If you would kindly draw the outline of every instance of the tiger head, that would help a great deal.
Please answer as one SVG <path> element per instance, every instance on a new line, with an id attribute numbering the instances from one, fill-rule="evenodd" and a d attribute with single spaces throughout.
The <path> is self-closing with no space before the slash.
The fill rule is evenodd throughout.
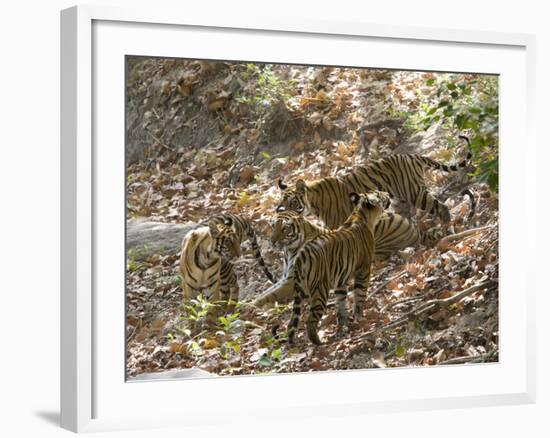
<path id="1" fill-rule="evenodd" d="M 296 182 L 295 187 L 291 188 L 280 179 L 279 178 L 278 185 L 282 192 L 282 199 L 276 210 L 277 212 L 292 211 L 301 214 L 305 212 L 306 206 L 306 184 L 304 180 L 300 179 Z"/>
<path id="2" fill-rule="evenodd" d="M 212 238 L 212 249 L 215 254 L 221 257 L 231 259 L 239 257 L 241 253 L 240 248 L 240 241 L 233 227 L 233 222 L 231 218 L 225 218 L 223 223 L 221 224 L 211 220 L 208 225 L 211 238 Z"/>
<path id="3" fill-rule="evenodd" d="M 391 201 L 388 193 L 379 191 L 371 191 L 364 194 L 358 194 L 354 192 L 350 193 L 350 200 L 354 208 L 347 222 L 351 222 L 364 221 L 373 225 L 376 223 L 386 208 L 390 206 Z"/>
<path id="4" fill-rule="evenodd" d="M 302 245 L 304 237 L 301 228 L 301 221 L 306 220 L 300 215 L 293 211 L 285 211 L 283 210 L 278 212 L 272 224 L 272 228 L 271 241 L 274 246 L 279 249 L 288 248 L 297 248 Z"/>

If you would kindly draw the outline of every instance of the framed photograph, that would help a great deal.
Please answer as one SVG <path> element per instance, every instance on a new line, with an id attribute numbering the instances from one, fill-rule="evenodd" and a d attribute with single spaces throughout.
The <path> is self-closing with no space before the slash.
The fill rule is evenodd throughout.
<path id="1" fill-rule="evenodd" d="M 269 19 L 229 20 L 181 14 L 76 6 L 61 13 L 62 97 L 61 424 L 72 431 L 198 425 L 214 416 L 221 425 L 237 415 L 267 419 L 274 411 L 287 418 L 524 403 L 534 402 L 534 270 L 523 256 L 534 248 L 535 176 L 528 162 L 535 149 L 531 124 L 534 110 L 534 37 L 527 35 Z"/>

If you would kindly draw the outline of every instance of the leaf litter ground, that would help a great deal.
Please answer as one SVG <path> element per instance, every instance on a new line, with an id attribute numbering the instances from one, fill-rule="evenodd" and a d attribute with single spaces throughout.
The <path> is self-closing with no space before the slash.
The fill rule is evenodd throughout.
<path id="1" fill-rule="evenodd" d="M 127 376 L 193 366 L 218 375 L 277 373 L 498 361 L 498 288 L 481 289 L 438 311 L 420 316 L 392 329 L 382 329 L 431 299 L 443 299 L 485 280 L 498 280 L 498 199 L 485 185 L 469 183 L 467 176 L 446 175 L 429 172 L 426 176 L 432 191 L 448 198 L 455 233 L 482 226 L 483 231 L 433 248 L 410 249 L 376 264 L 371 281 L 364 320 L 350 327 L 348 332 L 337 334 L 333 300 L 319 326 L 324 345 L 314 348 L 300 330 L 296 345 L 290 347 L 271 335 L 273 325 L 285 326 L 291 311 L 285 305 L 263 311 L 241 307 L 212 324 L 183 307 L 178 267 L 179 254 L 128 254 L 127 287 Z M 202 69 L 198 63 L 140 60 L 132 77 L 131 109 L 143 132 L 151 133 L 147 155 L 132 162 L 127 169 L 128 219 L 145 216 L 159 222 L 196 223 L 216 213 L 231 212 L 244 215 L 254 221 L 262 253 L 276 276 L 281 274 L 281 256 L 268 242 L 271 218 L 279 196 L 276 180 L 282 175 L 289 181 L 299 177 L 309 180 L 345 172 L 365 161 L 365 147 L 352 128 L 387 120 L 395 109 L 415 110 L 417 95 L 414 90 L 422 87 L 423 73 L 405 75 L 386 71 L 275 66 L 275 72 L 290 81 L 295 94 L 286 96 L 284 110 L 271 103 L 271 112 L 247 104 L 246 96 L 258 92 L 253 80 L 243 80 L 234 64 Z M 405 145 L 437 159 L 450 155 L 441 139 L 451 134 L 441 127 L 439 135 L 421 137 L 419 143 L 411 143 L 406 130 L 383 126 L 366 133 L 369 157 L 384 156 Z M 235 264 L 243 300 L 256 296 L 269 286 L 248 249 Z M 210 141 L 201 144 L 200 136 L 178 138 L 193 118 L 205 121 L 202 135 Z M 455 195 L 468 184 L 478 201 L 473 219 L 466 221 L 470 206 L 467 200 Z M 298 127 L 293 138 L 281 139 L 284 119 Z M 192 310 L 199 315 L 207 304 L 196 303 Z"/>

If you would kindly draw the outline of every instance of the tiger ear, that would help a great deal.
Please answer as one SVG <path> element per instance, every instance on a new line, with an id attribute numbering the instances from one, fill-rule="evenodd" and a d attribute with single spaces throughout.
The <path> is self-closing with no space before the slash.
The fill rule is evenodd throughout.
<path id="1" fill-rule="evenodd" d="M 228 226 L 232 226 L 233 224 L 233 219 L 231 217 L 225 216 L 224 219 L 224 224 Z"/>
<path id="2" fill-rule="evenodd" d="M 212 237 L 217 237 L 219 234 L 219 230 L 217 225 L 215 222 L 211 221 L 208 225 L 209 226 L 209 230 Z"/>
<path id="3" fill-rule="evenodd" d="M 360 197 L 356 192 L 351 192 L 349 195 L 350 200 L 355 207 L 358 204 Z"/>
<path id="4" fill-rule="evenodd" d="M 300 179 L 296 182 L 296 190 L 301 193 L 304 193 L 306 189 L 306 184 L 304 180 Z"/>
<path id="5" fill-rule="evenodd" d="M 278 185 L 281 190 L 284 190 L 288 188 L 288 185 L 285 184 L 282 179 L 279 179 L 278 181 Z"/>

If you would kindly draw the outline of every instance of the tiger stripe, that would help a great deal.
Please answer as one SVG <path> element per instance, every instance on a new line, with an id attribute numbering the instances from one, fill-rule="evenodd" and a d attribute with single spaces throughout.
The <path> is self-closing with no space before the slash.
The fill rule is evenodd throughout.
<path id="1" fill-rule="evenodd" d="M 266 276 L 273 282 L 273 278 L 264 261 L 259 248 L 254 231 L 247 220 L 239 216 L 231 214 L 222 214 L 213 217 L 207 222 L 201 224 L 185 236 L 182 242 L 182 250 L 180 258 L 180 271 L 184 295 L 186 299 L 194 298 L 201 292 L 210 291 L 210 299 L 218 302 L 221 298 L 225 301 L 236 300 L 238 296 L 239 287 L 233 264 L 233 260 L 240 256 L 240 245 L 245 238 L 250 241 L 256 258 Z"/>
<path id="2" fill-rule="evenodd" d="M 298 252 L 288 274 L 288 279 L 294 286 L 294 301 L 292 314 L 288 327 L 288 341 L 293 343 L 304 301 L 309 300 L 309 314 L 306 323 L 308 339 L 315 344 L 321 344 L 317 331 L 318 323 L 325 312 L 329 291 L 333 289 L 339 291 L 339 295 L 343 295 L 346 284 L 350 279 L 355 278 L 354 293 L 354 317 L 359 318 L 362 314 L 364 302 L 370 278 L 371 268 L 375 250 L 374 227 L 385 207 L 389 206 L 389 196 L 381 192 L 371 192 L 360 196 L 354 193 L 350 195 L 356 206 L 344 224 L 336 230 L 328 232 L 306 243 Z M 338 321 L 342 322 L 348 319 L 344 300 L 339 300 Z"/>
<path id="3" fill-rule="evenodd" d="M 428 191 L 424 178 L 424 171 L 429 168 L 447 172 L 459 170 L 467 165 L 471 157 L 471 152 L 461 162 L 451 165 L 447 165 L 427 157 L 414 154 L 395 154 L 382 159 L 371 161 L 364 167 L 357 167 L 353 172 L 337 177 L 328 177 L 309 183 L 299 179 L 293 187 L 289 187 L 279 179 L 279 186 L 282 191 L 282 198 L 277 208 L 278 211 L 295 211 L 299 213 L 308 212 L 317 216 L 329 229 L 334 229 L 341 225 L 350 214 L 352 209 L 347 200 L 350 192 L 363 193 L 373 190 L 380 190 L 388 192 L 391 197 L 401 199 L 416 208 L 427 212 L 440 218 L 447 224 L 450 220 L 450 215 L 448 207 L 437 199 Z"/>

